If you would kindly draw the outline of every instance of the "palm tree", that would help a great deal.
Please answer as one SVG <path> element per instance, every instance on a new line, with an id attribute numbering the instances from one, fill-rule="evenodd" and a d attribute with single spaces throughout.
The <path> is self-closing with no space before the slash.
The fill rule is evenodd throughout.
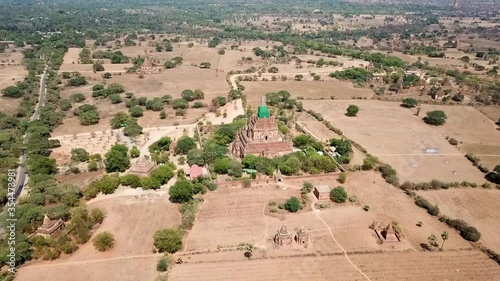
<path id="1" fill-rule="evenodd" d="M 444 246 L 446 239 L 447 241 L 449 237 L 449 233 L 447 231 L 443 231 L 442 235 L 441 233 L 441 237 L 443 240 L 443 242 L 441 246 L 440 250 L 442 250 Z"/>

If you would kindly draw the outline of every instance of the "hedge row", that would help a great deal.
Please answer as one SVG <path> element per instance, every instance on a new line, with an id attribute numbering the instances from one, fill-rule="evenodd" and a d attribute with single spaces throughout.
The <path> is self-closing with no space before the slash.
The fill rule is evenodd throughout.
<path id="1" fill-rule="evenodd" d="M 427 201 L 427 200 L 420 196 L 417 196 L 415 199 L 415 204 L 418 206 L 423 208 L 427 210 L 427 211 L 430 215 L 435 216 L 439 215 L 439 208 L 437 205 L 433 205 Z"/>
<path id="2" fill-rule="evenodd" d="M 479 240 L 481 238 L 481 234 L 480 233 L 476 228 L 469 225 L 464 221 L 459 219 L 451 219 L 445 216 L 439 218 L 439 220 L 445 223 L 459 231 L 461 236 L 465 239 L 469 241 L 475 242 Z"/>

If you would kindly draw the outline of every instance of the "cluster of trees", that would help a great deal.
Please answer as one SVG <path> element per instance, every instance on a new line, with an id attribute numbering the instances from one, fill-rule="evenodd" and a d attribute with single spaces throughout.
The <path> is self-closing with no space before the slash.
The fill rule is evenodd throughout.
<path id="1" fill-rule="evenodd" d="M 104 59 L 110 59 L 111 63 L 114 64 L 123 64 L 131 62 L 129 57 L 124 55 L 121 51 L 117 51 L 113 52 L 108 50 L 104 51 L 105 50 L 97 50 L 92 53 L 92 58 L 101 60 Z"/>
<path id="2" fill-rule="evenodd" d="M 427 113 L 426 117 L 424 117 L 424 122 L 431 125 L 437 126 L 445 124 L 447 117 L 447 116 L 444 111 L 439 110 L 435 110 Z"/>
<path id="3" fill-rule="evenodd" d="M 164 63 L 164 67 L 167 69 L 175 68 L 177 66 L 182 64 L 183 62 L 183 58 L 178 56 L 173 58 L 172 59 L 167 61 Z"/>
<path id="4" fill-rule="evenodd" d="M 330 146 L 335 147 L 335 151 L 338 155 L 335 158 L 336 161 L 341 164 L 349 164 L 351 158 L 352 152 L 353 152 L 351 143 L 347 140 L 343 139 L 331 139 L 330 142 Z"/>
<path id="5" fill-rule="evenodd" d="M 345 70 L 341 71 L 337 71 L 332 73 L 330 73 L 330 77 L 333 77 L 339 79 L 348 79 L 353 80 L 359 84 L 362 84 L 366 82 L 372 78 L 372 73 L 368 71 L 363 68 L 357 67 L 353 67 L 355 68 L 349 68 Z"/>
<path id="6" fill-rule="evenodd" d="M 266 100 L 267 104 L 271 106 L 275 106 L 281 109 L 290 109 L 294 108 L 297 104 L 297 101 L 294 99 L 290 99 L 291 95 L 288 91 L 284 90 L 282 90 L 276 93 L 274 92 L 267 93 L 266 96 Z"/>
<path id="7" fill-rule="evenodd" d="M 74 115 L 79 117 L 80 123 L 80 124 L 86 126 L 96 124 L 98 123 L 100 119 L 100 115 L 98 109 L 93 105 L 87 104 L 85 104 L 80 106 L 74 111 Z"/>
<path id="8" fill-rule="evenodd" d="M 172 52 L 173 50 L 173 46 L 169 40 L 167 39 L 163 39 L 163 41 L 157 43 L 155 48 L 157 52 L 163 52 L 161 51 Z"/>

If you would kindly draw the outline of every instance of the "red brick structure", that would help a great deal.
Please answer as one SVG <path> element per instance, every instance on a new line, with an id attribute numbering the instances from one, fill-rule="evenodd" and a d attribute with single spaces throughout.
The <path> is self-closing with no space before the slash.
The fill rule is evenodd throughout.
<path id="1" fill-rule="evenodd" d="M 301 245 L 307 248 L 307 247 L 309 243 L 309 234 L 308 234 L 305 232 L 303 226 L 297 233 L 295 237 L 295 241 L 300 245 Z"/>
<path id="2" fill-rule="evenodd" d="M 287 226 L 283 224 L 282 226 L 275 235 L 274 240 L 275 243 L 279 246 L 289 245 L 292 244 L 293 240 L 292 234 L 289 232 L 288 231 Z"/>
<path id="3" fill-rule="evenodd" d="M 276 119 L 263 117 L 253 116 L 248 121 L 246 125 L 239 131 L 235 140 L 232 145 L 231 152 L 237 157 L 243 158 L 246 154 L 251 154 L 259 156 L 271 157 L 283 155 L 292 152 L 292 145 L 290 141 L 284 140 L 284 137 L 279 132 Z M 260 106 L 260 108 L 267 106 Z"/>
<path id="4" fill-rule="evenodd" d="M 375 230 L 381 241 L 384 243 L 400 242 L 399 235 L 396 230 L 392 224 L 393 223 L 389 223 L 388 226 L 381 229 L 377 229 Z"/>
<path id="5" fill-rule="evenodd" d="M 313 191 L 314 195 L 319 199 L 317 200 L 330 200 L 330 194 L 331 190 L 330 186 L 326 185 L 322 185 L 320 186 L 315 186 Z"/>
<path id="6" fill-rule="evenodd" d="M 56 220 L 51 220 L 46 214 L 44 217 L 43 224 L 37 229 L 35 234 L 33 235 L 38 235 L 42 236 L 46 238 L 52 237 L 56 235 L 61 231 L 63 230 L 65 226 L 64 222 L 60 219 Z"/>
<path id="7" fill-rule="evenodd" d="M 134 174 L 140 176 L 148 176 L 151 171 L 155 168 L 156 168 L 156 164 L 152 162 L 147 159 L 142 155 L 141 155 L 136 162 L 132 166 L 129 171 L 129 173 Z"/>

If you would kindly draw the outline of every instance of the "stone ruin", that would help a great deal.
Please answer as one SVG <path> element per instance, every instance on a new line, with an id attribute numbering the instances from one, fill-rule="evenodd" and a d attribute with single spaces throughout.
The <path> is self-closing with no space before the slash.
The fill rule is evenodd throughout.
<path id="1" fill-rule="evenodd" d="M 383 227 L 374 227 L 374 229 L 382 243 L 385 243 L 400 242 L 400 236 L 397 230 L 392 224 L 393 223 L 389 223 L 387 226 Z"/>
<path id="2" fill-rule="evenodd" d="M 299 230 L 295 236 L 294 236 L 288 231 L 287 227 L 284 223 L 282 226 L 277 232 L 274 237 L 274 243 L 278 246 L 282 246 L 291 245 L 294 241 L 300 245 L 307 247 L 307 246 L 309 242 L 309 234 L 305 232 L 305 231 L 303 227 Z"/>
<path id="3" fill-rule="evenodd" d="M 65 225 L 62 219 L 55 220 L 51 220 L 46 214 L 44 217 L 43 224 L 39 227 L 37 229 L 34 235 L 39 235 L 44 237 L 47 238 L 55 236 L 61 231 L 64 229 Z"/>

